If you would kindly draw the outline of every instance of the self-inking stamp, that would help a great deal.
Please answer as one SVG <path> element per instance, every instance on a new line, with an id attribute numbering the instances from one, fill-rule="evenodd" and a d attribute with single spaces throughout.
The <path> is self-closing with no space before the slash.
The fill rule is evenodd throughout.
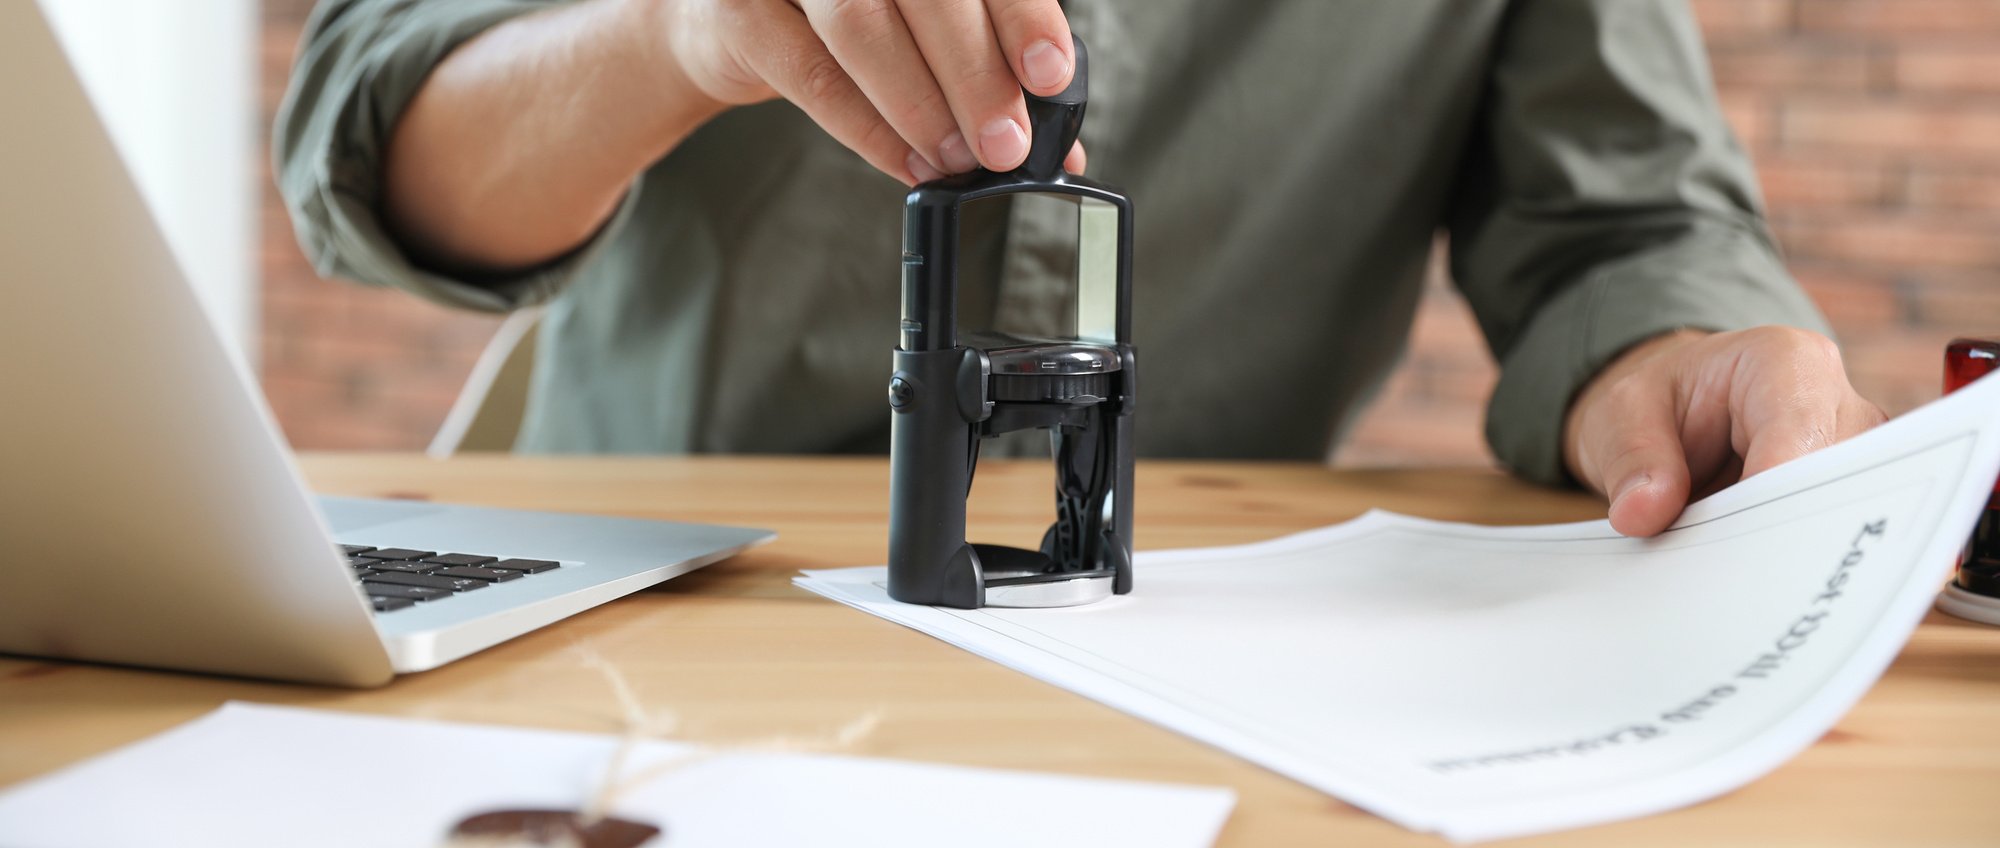
<path id="1" fill-rule="evenodd" d="M 892 423 L 889 595 L 902 602 L 959 608 L 1072 606 L 1131 591 L 1135 355 L 1130 330 L 1132 211 L 1128 197 L 1110 187 L 1064 172 L 1062 163 L 1077 138 L 1086 108 L 1087 62 L 1083 43 L 1075 41 L 1075 73 L 1068 89 L 1050 97 L 1027 96 L 1032 148 L 1023 165 L 1006 174 L 979 170 L 920 184 L 905 201 L 901 336 L 889 388 Z M 972 200 L 1039 192 L 1078 204 L 1075 328 L 1072 338 L 1052 339 L 960 330 L 956 323 L 961 209 Z M 1056 516 L 1038 551 L 966 541 L 966 506 L 982 439 L 1028 428 L 1050 430 L 1056 473 Z"/>

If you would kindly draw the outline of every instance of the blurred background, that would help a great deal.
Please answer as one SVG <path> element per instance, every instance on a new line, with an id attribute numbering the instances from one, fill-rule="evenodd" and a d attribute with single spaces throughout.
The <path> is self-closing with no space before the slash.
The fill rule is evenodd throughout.
<path id="1" fill-rule="evenodd" d="M 1833 323 L 1861 393 L 1897 414 L 1938 395 L 1942 346 L 1954 335 L 2000 332 L 2000 0 L 1694 0 L 1728 117 L 1758 166 L 1771 220 L 1794 272 Z M 311 0 L 53 0 L 49 5 L 186 264 L 199 280 L 206 301 L 258 371 L 282 427 L 298 449 L 422 450 L 435 432 L 499 319 L 444 310 L 401 294 L 319 280 L 299 251 L 270 180 L 266 137 Z M 1333 460 L 1342 465 L 1489 463 L 1480 433 L 1484 401 L 1496 374 L 1462 300 L 1435 274 L 1401 368 Z"/>

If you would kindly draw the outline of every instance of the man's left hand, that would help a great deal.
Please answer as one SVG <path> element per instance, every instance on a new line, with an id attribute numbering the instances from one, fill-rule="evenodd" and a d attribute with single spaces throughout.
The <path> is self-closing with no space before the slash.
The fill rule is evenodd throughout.
<path id="1" fill-rule="evenodd" d="M 1874 427 L 1886 419 L 1879 407 L 1859 396 L 1848 382 L 1837 346 L 1823 334 L 1783 327 L 1763 327 L 1733 332 L 1677 331 L 1638 344 L 1607 365 L 1577 396 L 1567 414 L 1563 438 L 1566 467 L 1579 481 L 1608 497 L 1611 526 L 1629 536 L 1651 536 L 1669 527 L 1688 503 L 1749 476 Z"/>

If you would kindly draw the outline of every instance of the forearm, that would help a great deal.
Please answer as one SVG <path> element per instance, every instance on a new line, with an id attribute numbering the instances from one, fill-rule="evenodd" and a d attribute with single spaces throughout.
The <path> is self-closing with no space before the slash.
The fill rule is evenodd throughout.
<path id="1" fill-rule="evenodd" d="M 587 241 L 612 214 L 634 177 L 723 107 L 690 84 L 672 59 L 649 0 L 586 0 L 502 23 L 454 51 L 434 69 L 397 124 L 386 152 L 384 207 L 388 224 L 404 247 L 428 264 L 461 270 L 500 272 L 529 267 L 560 257 Z"/>

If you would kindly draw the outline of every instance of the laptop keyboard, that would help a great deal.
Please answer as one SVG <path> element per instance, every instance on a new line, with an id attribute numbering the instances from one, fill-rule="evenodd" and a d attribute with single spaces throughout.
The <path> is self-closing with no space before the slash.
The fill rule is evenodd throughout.
<path id="1" fill-rule="evenodd" d="M 356 578 L 370 597 L 375 611 L 386 612 L 440 600 L 483 588 L 491 584 L 510 581 L 554 570 L 561 566 L 557 561 L 525 559 L 503 559 L 492 556 L 342 544 L 341 548 Z"/>

